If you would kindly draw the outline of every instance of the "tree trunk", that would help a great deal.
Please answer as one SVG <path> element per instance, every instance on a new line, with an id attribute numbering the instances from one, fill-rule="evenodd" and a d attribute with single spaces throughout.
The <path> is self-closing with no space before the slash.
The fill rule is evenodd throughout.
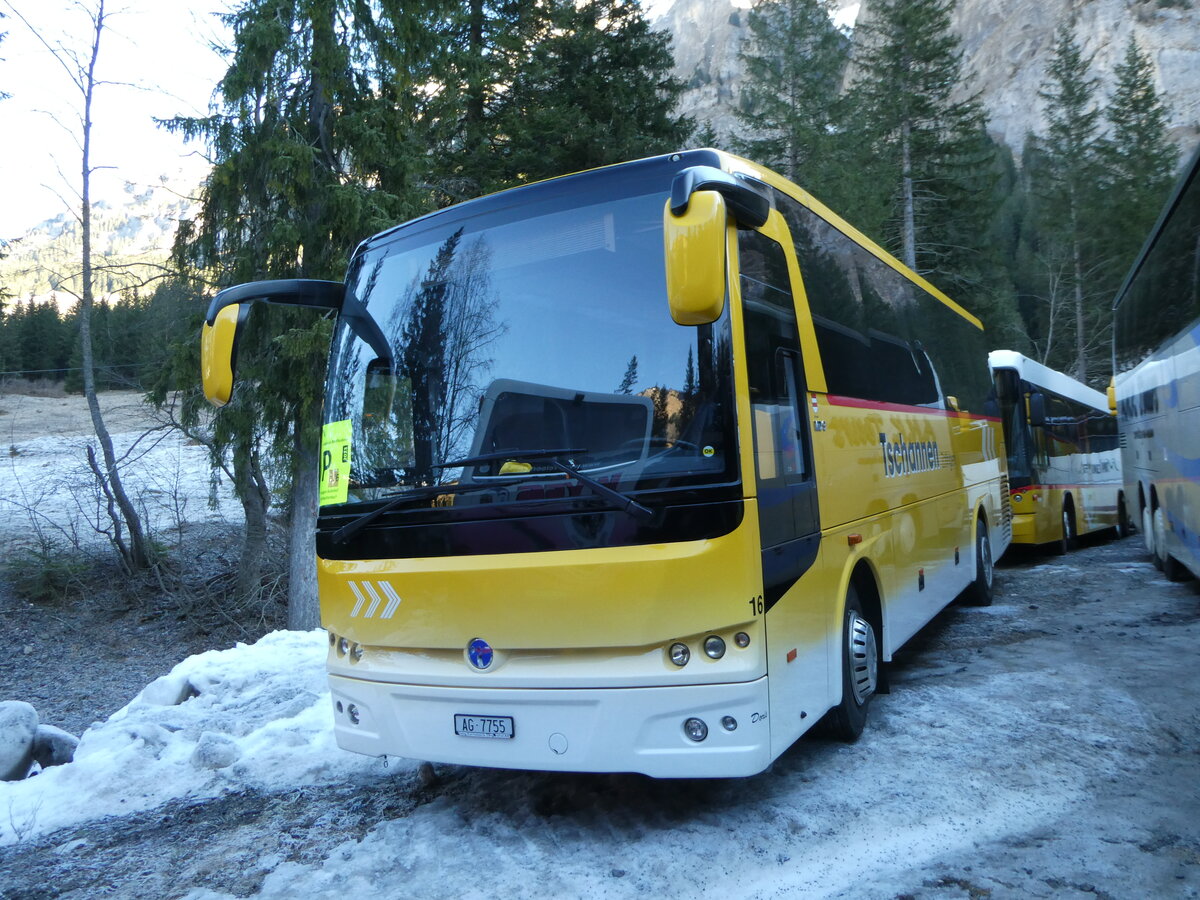
<path id="1" fill-rule="evenodd" d="M 1073 196 L 1072 199 L 1071 222 L 1072 257 L 1074 282 L 1073 294 L 1076 334 L 1076 350 L 1075 379 L 1086 384 L 1087 376 L 1087 366 L 1082 267 L 1082 252 L 1077 224 L 1078 218 Z"/>
<path id="2" fill-rule="evenodd" d="M 318 459 L 315 450 L 303 436 L 303 429 L 297 428 L 295 432 L 293 485 L 290 521 L 288 628 L 292 630 L 310 630 L 320 626 L 321 622 L 317 586 L 317 561 L 315 543 L 315 525 L 319 496 L 319 482 Z"/>
<path id="3" fill-rule="evenodd" d="M 914 184 L 912 174 L 911 149 L 911 125 L 906 120 L 901 127 L 902 177 L 902 260 L 911 270 L 916 271 L 915 241 L 915 215 Z"/>
<path id="4" fill-rule="evenodd" d="M 243 599 L 254 596 L 260 588 L 262 569 L 262 562 L 265 552 L 270 494 L 256 452 L 235 450 L 233 460 L 236 492 L 242 503 L 245 521 L 243 544 L 239 559 L 235 586 L 236 596 Z"/>
<path id="5" fill-rule="evenodd" d="M 96 394 L 91 326 L 91 315 L 94 301 L 93 290 L 93 270 L 91 261 L 90 162 L 91 109 L 95 85 L 95 72 L 104 20 L 104 0 L 100 0 L 94 20 L 94 35 L 88 67 L 80 82 L 83 93 L 83 114 L 81 183 L 82 288 L 79 319 L 83 386 L 93 425 L 103 456 L 103 472 L 96 466 L 97 477 L 102 479 L 102 490 L 110 495 L 120 513 L 110 512 L 114 533 L 114 544 L 130 570 L 141 570 L 150 564 L 148 549 L 140 518 L 122 483 L 111 436 L 104 422 Z M 129 542 L 127 548 L 122 539 L 122 524 L 128 532 Z"/>

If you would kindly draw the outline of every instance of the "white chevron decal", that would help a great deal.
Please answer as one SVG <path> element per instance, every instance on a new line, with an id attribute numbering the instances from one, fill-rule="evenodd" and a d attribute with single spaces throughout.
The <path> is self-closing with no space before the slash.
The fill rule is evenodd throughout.
<path id="1" fill-rule="evenodd" d="M 351 618 L 358 617 L 361 611 L 363 619 L 373 618 L 380 605 L 384 604 L 379 619 L 391 619 L 398 609 L 402 599 L 388 581 L 371 582 L 367 581 L 360 582 L 348 581 L 349 586 L 355 597 L 356 601 L 350 614 Z M 380 591 L 387 597 L 386 605 Z"/>

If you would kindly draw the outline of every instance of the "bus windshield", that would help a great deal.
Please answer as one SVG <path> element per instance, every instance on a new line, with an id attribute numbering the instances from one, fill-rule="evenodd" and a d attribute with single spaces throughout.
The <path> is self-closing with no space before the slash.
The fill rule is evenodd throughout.
<path id="1" fill-rule="evenodd" d="M 602 171 L 547 190 L 542 186 L 510 192 L 511 202 L 454 207 L 387 234 L 357 255 L 348 279 L 346 307 L 335 331 L 324 419 L 326 432 L 339 431 L 348 436 L 351 475 L 343 493 L 322 497 L 322 505 L 410 496 L 422 505 L 500 503 L 590 494 L 570 470 L 622 492 L 699 486 L 736 480 L 736 440 L 733 435 L 729 312 L 711 326 L 687 327 L 674 324 L 666 302 L 662 218 L 670 178 L 614 179 Z M 391 349 L 391 359 L 379 357 L 354 325 L 356 316 L 375 320 Z"/>

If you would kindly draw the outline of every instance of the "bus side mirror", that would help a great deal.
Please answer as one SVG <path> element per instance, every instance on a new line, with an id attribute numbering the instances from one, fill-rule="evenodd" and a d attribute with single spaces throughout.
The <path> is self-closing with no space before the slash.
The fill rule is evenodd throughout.
<path id="1" fill-rule="evenodd" d="M 1046 425 L 1045 399 L 1042 393 L 1031 393 L 1028 398 L 1028 416 L 1030 425 L 1037 427 Z"/>
<path id="2" fill-rule="evenodd" d="M 249 304 L 237 304 L 224 307 L 215 316 L 212 323 L 205 322 L 202 329 L 201 342 L 201 370 L 203 391 L 209 402 L 218 407 L 226 405 L 232 397 L 234 378 L 234 357 L 238 335 L 249 313 Z"/>
<path id="3" fill-rule="evenodd" d="M 714 322 L 723 312 L 726 294 L 726 237 L 727 217 L 724 197 L 716 191 L 700 190 L 691 195 L 686 209 L 679 216 L 672 213 L 670 200 L 664 210 L 664 242 L 667 295 L 672 318 L 679 325 L 696 326 Z"/>
<path id="4" fill-rule="evenodd" d="M 1117 416 L 1117 405 L 1115 389 L 1115 377 L 1112 378 L 1106 390 L 1106 394 L 1110 415 Z"/>

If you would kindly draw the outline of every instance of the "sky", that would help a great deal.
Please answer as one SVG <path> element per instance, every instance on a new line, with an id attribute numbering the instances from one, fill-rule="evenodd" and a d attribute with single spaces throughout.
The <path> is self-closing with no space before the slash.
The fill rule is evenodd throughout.
<path id="1" fill-rule="evenodd" d="M 106 0 L 107 26 L 102 33 L 96 78 L 103 81 L 94 98 L 92 165 L 107 167 L 94 175 L 93 196 L 97 199 L 120 197 L 126 182 L 141 186 L 182 170 L 198 183 L 206 167 L 195 146 L 185 146 L 181 139 L 154 125 L 154 117 L 203 114 L 226 65 L 211 44 L 223 40 L 224 28 L 214 14 L 226 7 L 224 0 Z M 75 51 L 81 60 L 87 58 L 92 25 L 88 12 L 97 0 L 0 0 L 0 30 L 8 33 L 0 47 L 0 90 L 12 96 L 0 102 L 0 238 L 16 238 L 33 226 L 76 206 L 80 179 L 79 130 L 82 97 L 65 70 L 19 18 L 24 17 L 51 44 Z"/>

